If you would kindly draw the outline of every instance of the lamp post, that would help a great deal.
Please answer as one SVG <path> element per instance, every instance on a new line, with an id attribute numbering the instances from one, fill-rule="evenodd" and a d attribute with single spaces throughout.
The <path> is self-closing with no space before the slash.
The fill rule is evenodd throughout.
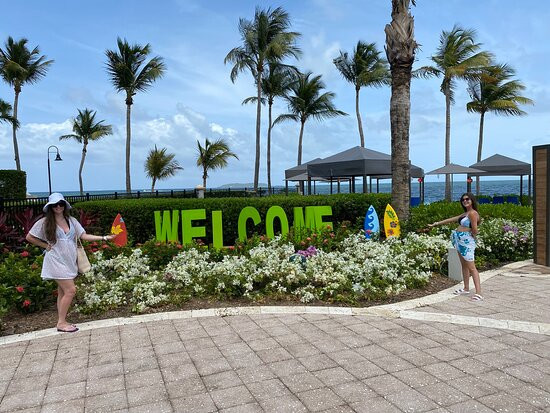
<path id="1" fill-rule="evenodd" d="M 51 152 L 50 151 L 51 148 L 55 148 L 56 154 L 55 162 L 56 161 L 62 161 L 62 158 L 60 157 L 59 150 L 56 145 L 52 145 L 48 147 L 47 159 L 48 173 L 49 190 L 49 194 L 53 193 L 52 192 L 51 185 L 51 179 L 50 164 L 50 160 L 49 156 Z"/>

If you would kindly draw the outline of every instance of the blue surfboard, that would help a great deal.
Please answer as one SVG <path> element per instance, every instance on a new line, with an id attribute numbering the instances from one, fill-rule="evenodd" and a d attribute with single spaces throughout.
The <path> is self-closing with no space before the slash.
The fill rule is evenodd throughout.
<path id="1" fill-rule="evenodd" d="M 370 239 L 374 234 L 378 234 L 380 231 L 380 225 L 378 216 L 375 208 L 371 205 L 368 209 L 366 213 L 364 222 L 365 238 Z"/>

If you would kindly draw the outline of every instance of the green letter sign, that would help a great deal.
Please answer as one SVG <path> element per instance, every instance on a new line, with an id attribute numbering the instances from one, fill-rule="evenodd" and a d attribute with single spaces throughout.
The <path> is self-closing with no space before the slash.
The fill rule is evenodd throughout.
<path id="1" fill-rule="evenodd" d="M 289 229 L 288 220 L 285 212 L 283 208 L 279 206 L 273 206 L 268 209 L 266 216 L 266 235 L 269 239 L 274 237 L 274 228 L 273 226 L 275 217 L 279 219 L 281 226 L 281 234 L 284 235 L 288 233 Z"/>
<path id="2" fill-rule="evenodd" d="M 257 209 L 251 206 L 247 206 L 241 210 L 238 220 L 238 238 L 242 241 L 246 241 L 247 237 L 246 230 L 246 224 L 248 219 L 253 219 L 254 225 L 258 225 L 261 221 L 261 217 Z"/>
<path id="3" fill-rule="evenodd" d="M 198 220 L 202 220 L 206 219 L 206 209 L 195 209 L 193 210 L 182 210 L 181 212 L 183 240 L 183 243 L 187 245 L 192 243 L 192 239 L 198 237 L 204 237 L 206 234 L 206 228 L 203 226 L 192 227 L 192 221 Z"/>

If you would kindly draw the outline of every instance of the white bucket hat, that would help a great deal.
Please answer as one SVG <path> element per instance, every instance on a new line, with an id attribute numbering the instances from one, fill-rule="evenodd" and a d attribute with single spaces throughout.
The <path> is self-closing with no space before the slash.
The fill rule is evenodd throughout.
<path id="1" fill-rule="evenodd" d="M 71 209 L 71 205 L 65 200 L 64 196 L 60 193 L 52 193 L 48 198 L 48 202 L 43 208 L 43 212 L 46 213 L 50 205 L 54 205 L 58 203 L 59 201 L 63 201 L 66 205 L 66 209 Z"/>

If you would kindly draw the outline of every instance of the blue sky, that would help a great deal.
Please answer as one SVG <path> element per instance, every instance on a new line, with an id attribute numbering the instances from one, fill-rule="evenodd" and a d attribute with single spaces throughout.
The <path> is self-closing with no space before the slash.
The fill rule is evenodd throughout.
<path id="1" fill-rule="evenodd" d="M 241 43 L 237 27 L 239 17 L 252 18 L 255 7 L 284 7 L 290 14 L 294 29 L 302 34 L 299 43 L 304 55 L 296 64 L 302 71 L 310 70 L 322 75 L 328 89 L 336 94 L 335 105 L 351 116 L 305 124 L 303 161 L 327 156 L 359 144 L 355 112 L 354 88 L 342 79 L 331 61 L 342 50 L 350 51 L 359 39 L 376 43 L 381 50 L 385 40 L 384 27 L 390 20 L 390 0 L 355 1 L 327 0 L 282 1 L 278 2 L 169 0 L 155 3 L 139 0 L 79 2 L 64 0 L 53 2 L 30 0 L 5 4 L 0 22 L 0 39 L 27 37 L 31 46 L 39 45 L 42 53 L 55 62 L 44 79 L 33 85 L 25 85 L 20 96 L 18 137 L 22 167 L 28 173 L 28 191 L 47 191 L 47 147 L 55 143 L 59 148 L 64 161 L 52 164 L 53 190 L 77 190 L 81 147 L 74 141 L 58 141 L 59 136 L 70 132 L 70 121 L 81 107 L 97 110 L 98 117 L 114 127 L 114 135 L 90 144 L 83 175 L 85 190 L 124 189 L 125 108 L 124 96 L 115 92 L 105 71 L 105 49 L 115 49 L 117 35 L 135 43 L 151 43 L 153 54 L 162 56 L 167 66 L 166 75 L 147 92 L 136 95 L 132 109 L 132 189 L 149 188 L 151 183 L 142 170 L 146 155 L 155 144 L 174 153 L 184 169 L 173 178 L 159 183 L 157 188 L 189 188 L 201 183 L 201 171 L 195 165 L 197 139 L 224 137 L 238 156 L 225 170 L 212 172 L 208 181 L 209 186 L 253 181 L 255 125 L 255 106 L 241 106 L 243 99 L 256 93 L 250 75 L 243 73 L 233 85 L 229 78 L 230 66 L 224 65 L 223 60 L 228 51 Z M 441 30 L 449 30 L 456 24 L 477 30 L 478 41 L 501 62 L 510 64 L 527 87 L 525 94 L 535 101 L 535 106 L 525 108 L 530 115 L 521 118 L 486 115 L 483 158 L 496 153 L 530 162 L 532 145 L 550 143 L 550 85 L 548 81 L 550 62 L 550 4 L 536 0 L 485 0 L 476 2 L 460 0 L 418 0 L 412 11 L 415 18 L 415 36 L 421 47 L 417 54 L 416 67 L 429 63 L 429 57 L 436 51 Z M 445 106 L 438 79 L 424 80 L 413 80 L 411 92 L 410 157 L 413 163 L 428 171 L 444 165 Z M 452 112 L 451 162 L 468 165 L 476 161 L 479 115 L 466 113 L 465 106 L 469 99 L 465 83 L 459 83 Z M 361 90 L 361 109 L 367 147 L 390 154 L 389 88 Z M 274 184 L 282 184 L 285 169 L 296 165 L 299 124 L 286 123 L 273 130 L 272 177 Z M 14 169 L 11 129 L 6 125 L 0 125 L 0 169 Z M 263 116 L 260 182 L 266 182 L 265 161 L 266 116 Z M 13 91 L 3 82 L 0 86 L 0 97 L 13 103 Z M 287 111 L 284 102 L 274 105 L 275 115 Z"/>

